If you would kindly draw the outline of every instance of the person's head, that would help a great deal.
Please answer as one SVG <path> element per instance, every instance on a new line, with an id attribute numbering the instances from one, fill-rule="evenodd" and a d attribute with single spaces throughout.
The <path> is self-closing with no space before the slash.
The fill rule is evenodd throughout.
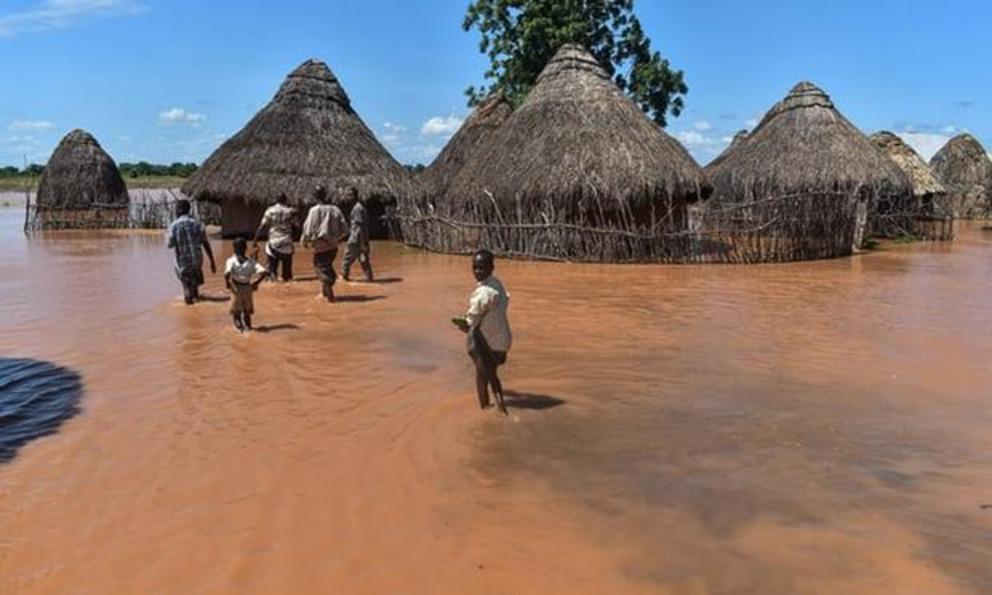
<path id="1" fill-rule="evenodd" d="M 361 202 L 357 188 L 351 187 L 347 194 L 349 204 L 353 204 Z"/>
<path id="2" fill-rule="evenodd" d="M 288 201 L 288 198 L 285 193 L 280 193 L 276 198 L 276 204 L 282 205 L 286 205 Z"/>
<path id="3" fill-rule="evenodd" d="M 473 254 L 472 267 L 474 276 L 476 280 L 480 282 L 490 277 L 494 270 L 494 257 L 493 253 L 485 249 L 480 249 Z"/>
<path id="4" fill-rule="evenodd" d="M 246 239 L 242 237 L 237 237 L 233 242 L 233 249 L 235 254 L 239 257 L 244 257 L 246 253 L 247 247 L 247 243 Z"/>
<path id="5" fill-rule="evenodd" d="M 186 199 L 179 199 L 176 204 L 176 215 L 177 217 L 186 215 L 190 215 L 192 209 L 191 202 Z"/>
<path id="6" fill-rule="evenodd" d="M 328 201 L 328 196 L 327 191 L 325 187 L 321 185 L 318 185 L 314 188 L 313 195 L 317 203 L 322 204 L 326 204 Z"/>

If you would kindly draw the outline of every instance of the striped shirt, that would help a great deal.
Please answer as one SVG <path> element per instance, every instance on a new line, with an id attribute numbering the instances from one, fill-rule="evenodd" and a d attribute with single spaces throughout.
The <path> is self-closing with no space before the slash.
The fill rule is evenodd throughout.
<path id="1" fill-rule="evenodd" d="M 205 237 L 204 226 L 188 215 L 182 215 L 170 224 L 167 235 L 167 248 L 175 248 L 175 265 L 177 272 L 182 273 L 202 270 L 203 251 L 202 247 Z"/>

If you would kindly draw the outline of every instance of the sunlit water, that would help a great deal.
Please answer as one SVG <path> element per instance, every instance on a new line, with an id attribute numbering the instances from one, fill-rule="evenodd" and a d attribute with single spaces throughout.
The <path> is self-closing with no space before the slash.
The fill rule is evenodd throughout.
<path id="1" fill-rule="evenodd" d="M 446 321 L 463 310 L 472 282 L 467 260 L 375 244 L 372 257 L 382 283 L 340 285 L 341 303 L 323 304 L 315 281 L 265 285 L 256 296 L 258 334 L 238 335 L 231 325 L 219 275 L 208 278 L 209 302 L 186 308 L 159 233 L 19 235 L 20 211 L 0 211 L 0 357 L 48 361 L 82 374 L 82 412 L 49 436 L 31 442 L 0 468 L 0 593 L 799 593 L 982 593 L 992 591 L 992 506 L 992 451 L 992 233 L 969 228 L 953 245 L 920 244 L 834 261 L 771 266 L 623 267 L 499 262 L 497 272 L 511 291 L 515 343 L 504 378 L 514 395 L 509 419 L 477 410 L 462 336 Z M 307 275 L 307 254 L 300 254 L 296 269 Z"/>

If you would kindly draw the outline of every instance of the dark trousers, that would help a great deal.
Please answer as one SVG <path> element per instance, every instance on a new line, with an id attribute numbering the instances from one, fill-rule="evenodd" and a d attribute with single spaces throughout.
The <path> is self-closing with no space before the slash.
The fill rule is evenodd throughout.
<path id="1" fill-rule="evenodd" d="M 369 243 L 346 243 L 345 252 L 342 265 L 342 275 L 347 281 L 350 277 L 350 271 L 351 267 L 356 260 L 359 262 L 367 280 L 373 281 L 373 272 L 369 256 Z"/>
<path id="2" fill-rule="evenodd" d="M 182 284 L 184 296 L 184 300 L 186 304 L 192 304 L 199 299 L 199 286 L 204 283 L 204 277 L 201 269 L 196 270 L 191 269 L 181 271 L 177 271 L 177 276 Z"/>
<path id="3" fill-rule="evenodd" d="M 281 262 L 282 268 L 282 277 L 283 281 L 290 281 L 293 277 L 292 270 L 293 254 L 283 254 L 274 250 L 270 251 L 266 249 L 267 263 L 267 267 L 271 277 L 273 280 L 277 278 L 277 272 Z"/>
<path id="4" fill-rule="evenodd" d="M 333 263 L 336 257 L 337 249 L 333 249 L 328 251 L 318 253 L 314 253 L 313 258 L 314 267 L 318 278 L 322 284 L 322 295 L 326 298 L 333 297 L 333 285 L 335 284 L 337 277 L 333 267 Z"/>

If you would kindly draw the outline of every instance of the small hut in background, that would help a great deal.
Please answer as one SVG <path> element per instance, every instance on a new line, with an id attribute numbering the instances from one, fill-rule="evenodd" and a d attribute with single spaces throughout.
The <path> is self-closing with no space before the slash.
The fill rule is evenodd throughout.
<path id="1" fill-rule="evenodd" d="M 966 132 L 953 138 L 931 159 L 930 165 L 937 177 L 947 189 L 949 200 L 954 216 L 958 218 L 986 217 L 992 214 L 992 164 L 985 149 L 977 139 Z"/>
<path id="2" fill-rule="evenodd" d="M 129 197 L 127 188 L 114 161 L 102 148 L 96 139 L 86 131 L 78 129 L 69 133 L 62 139 L 50 158 L 40 179 L 33 216 L 30 226 L 34 229 L 78 229 L 123 228 L 129 226 Z"/>
<path id="3" fill-rule="evenodd" d="M 280 193 L 286 193 L 291 205 L 298 206 L 302 220 L 316 185 L 323 185 L 338 203 L 348 200 L 352 189 L 369 202 L 372 238 L 386 237 L 387 229 L 382 218 L 387 208 L 398 199 L 413 195 L 415 186 L 408 172 L 394 160 L 352 108 L 348 95 L 326 64 L 316 60 L 308 60 L 289 74 L 272 101 L 255 116 L 244 128 L 215 151 L 183 186 L 184 193 L 195 198 L 221 204 L 223 236 L 230 237 L 254 233 L 264 211 Z"/>
<path id="4" fill-rule="evenodd" d="M 740 144 L 705 169 L 716 190 L 705 213 L 704 228 L 725 236 L 732 250 L 725 260 L 745 262 L 802 260 L 849 255 L 855 246 L 860 246 L 870 218 L 873 230 L 880 230 L 887 221 L 908 208 L 912 193 L 909 179 L 896 164 L 875 148 L 862 133 L 840 114 L 826 93 L 811 83 L 803 82 L 795 86 L 786 97 L 769 111 L 758 125 Z"/>
<path id="5" fill-rule="evenodd" d="M 469 117 L 452 137 L 441 152 L 420 176 L 421 185 L 432 200 L 443 196 L 456 173 L 461 169 L 478 148 L 489 142 L 493 134 L 512 114 L 512 107 L 504 94 L 497 92 L 480 103 Z"/>
<path id="6" fill-rule="evenodd" d="M 671 260 L 685 253 L 686 206 L 706 196 L 709 189 L 701 170 L 681 145 L 667 135 L 624 95 L 597 61 L 581 46 L 564 45 L 547 65 L 523 104 L 474 151 L 452 180 L 433 214 L 406 205 L 401 217 L 406 242 L 437 251 L 464 253 L 483 247 L 505 255 L 577 261 L 622 262 Z"/>
<path id="7" fill-rule="evenodd" d="M 953 227 L 950 223 L 953 213 L 947 201 L 947 191 L 926 162 L 921 158 L 917 152 L 894 133 L 887 131 L 879 131 L 870 136 L 869 140 L 892 159 L 908 176 L 912 184 L 915 203 L 912 207 L 917 216 L 918 227 L 917 232 L 923 239 L 948 240 L 953 236 Z"/>

